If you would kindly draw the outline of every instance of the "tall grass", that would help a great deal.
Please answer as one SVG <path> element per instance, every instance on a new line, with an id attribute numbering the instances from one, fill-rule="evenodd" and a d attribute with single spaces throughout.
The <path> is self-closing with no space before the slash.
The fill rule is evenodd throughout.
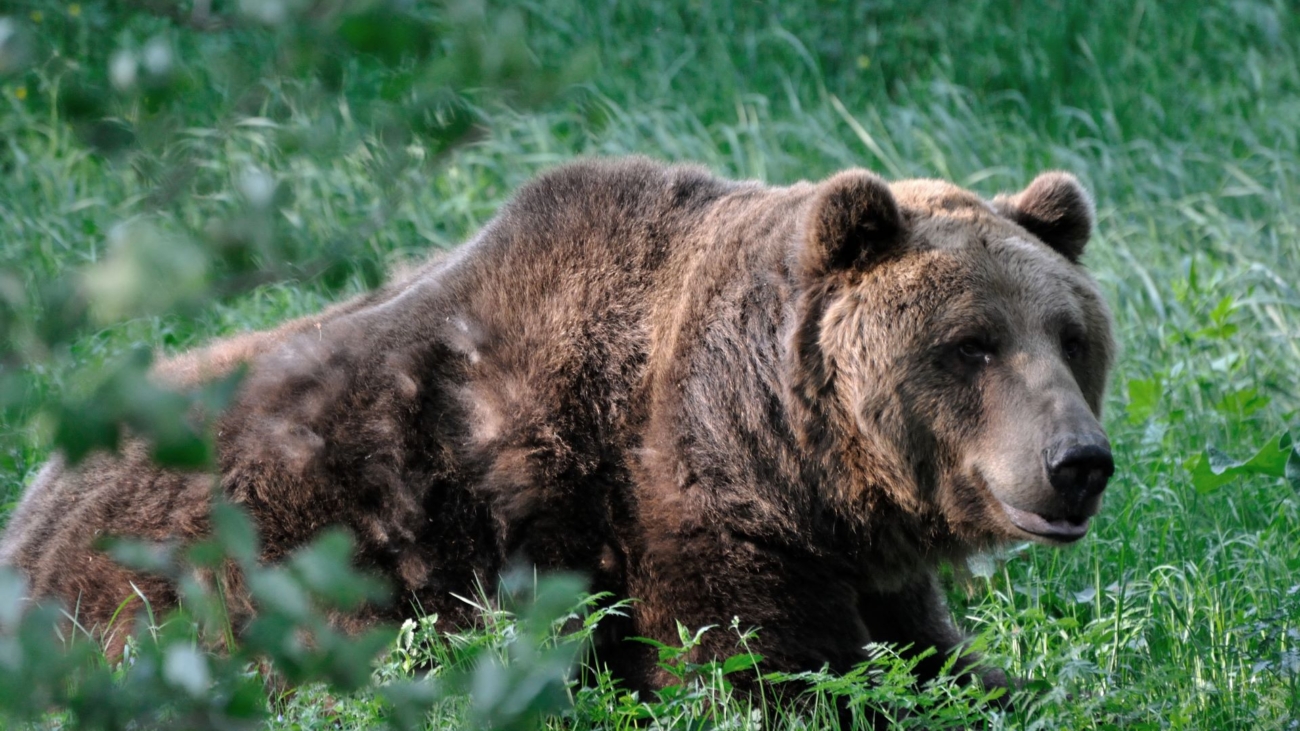
<path id="1" fill-rule="evenodd" d="M 1282 0 L 1190 3 L 1005 0 L 847 3 L 666 0 L 640 3 L 523 2 L 532 52 L 545 60 L 595 46 L 600 64 L 588 82 L 566 89 L 538 112 L 520 113 L 485 99 L 490 128 L 483 140 L 454 152 L 442 167 L 406 170 L 402 202 L 364 242 L 377 257 L 397 261 L 456 244 L 481 225 L 516 186 L 540 170 L 576 156 L 636 153 L 704 163 L 720 173 L 784 183 L 861 165 L 893 177 L 942 176 L 987 194 L 1020 188 L 1039 170 L 1062 167 L 1080 175 L 1099 200 L 1099 227 L 1086 257 L 1114 308 L 1122 352 L 1106 414 L 1119 469 L 1093 533 L 1080 547 L 1060 552 L 1032 546 L 954 576 L 951 598 L 957 613 L 994 660 L 1033 689 L 1013 712 L 989 723 L 1014 728 L 1300 728 L 1300 482 L 1251 474 L 1199 491 L 1187 463 L 1209 446 L 1242 460 L 1288 429 L 1300 438 L 1300 190 L 1300 22 Z M 114 225 L 145 213 L 157 182 L 145 171 L 89 153 L 52 104 L 34 104 L 32 96 L 60 94 L 58 69 L 45 69 L 0 91 L 0 263 L 20 277 L 47 276 L 100 258 Z M 190 110 L 195 132 L 177 143 L 201 160 L 202 176 L 181 191 L 175 219 L 158 225 L 197 229 L 231 202 L 239 172 L 250 163 L 268 170 L 294 192 L 281 209 L 285 233 L 305 247 L 354 228 L 380 196 L 373 130 L 355 127 L 340 111 L 275 109 L 274 94 L 247 115 L 310 131 L 327 118 L 341 141 L 335 155 L 306 161 L 284 154 L 263 127 L 205 121 L 205 101 L 225 91 L 200 83 Z M 268 325 L 364 287 L 358 276 L 334 295 L 311 279 L 269 285 L 189 315 L 140 319 L 77 339 L 68 367 L 29 375 L 26 387 L 50 395 L 76 388 L 79 377 L 136 342 L 177 350 L 220 334 Z M 18 412 L 0 422 L 0 504 L 10 505 L 48 452 L 49 429 Z M 281 720 L 285 728 L 317 728 L 344 711 L 321 711 L 327 701 L 306 691 L 290 702 Z M 146 30 L 126 28 L 106 39 L 76 36 L 73 21 L 67 47 L 90 63 L 105 63 L 110 46 L 137 42 Z M 348 101 L 362 106 L 382 92 L 350 76 Z M 197 30 L 172 29 L 185 49 L 215 41 Z M 600 716 L 588 708 L 569 727 L 595 726 Z M 363 708 L 365 700 L 328 699 L 329 708 Z M 595 705 L 623 703 L 610 687 Z M 775 725 L 799 725 L 795 711 Z"/>

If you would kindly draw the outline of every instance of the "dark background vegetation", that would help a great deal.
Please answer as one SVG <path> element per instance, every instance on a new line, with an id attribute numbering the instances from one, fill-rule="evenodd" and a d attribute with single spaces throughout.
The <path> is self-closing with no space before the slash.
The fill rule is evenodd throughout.
<path id="1" fill-rule="evenodd" d="M 741 642 L 730 665 L 687 667 L 678 649 L 662 650 L 683 684 L 656 698 L 632 698 L 601 677 L 582 687 L 564 681 L 581 635 L 562 640 L 554 630 L 579 603 L 577 583 L 517 578 L 519 602 L 485 611 L 482 631 L 448 637 L 429 616 L 373 639 L 333 637 L 309 602 L 276 604 L 286 594 L 345 605 L 374 588 L 346 570 L 346 539 L 331 536 L 284 567 L 266 568 L 266 621 L 319 637 L 311 649 L 250 638 L 232 653 L 209 652 L 225 636 L 219 600 L 194 587 L 180 618 L 148 617 L 134 656 L 114 667 L 84 644 L 46 632 L 54 615 L 28 612 L 13 577 L 0 579 L 0 718 L 39 718 L 44 727 L 125 728 L 129 723 L 225 728 L 246 724 L 305 729 L 372 724 L 602 727 L 817 724 L 836 695 L 881 707 L 919 729 L 986 716 L 993 728 L 1300 728 L 1300 459 L 1290 439 L 1300 423 L 1300 248 L 1297 233 L 1300 26 L 1292 2 L 1099 3 L 1034 0 L 827 2 L 411 2 L 220 0 L 63 3 L 3 0 L 0 15 L 0 523 L 54 447 L 73 455 L 114 445 L 124 427 L 154 438 L 161 460 L 200 465 L 211 457 L 206 434 L 180 418 L 195 399 L 218 404 L 223 390 L 168 395 L 142 380 L 150 355 L 273 324 L 375 286 L 391 268 L 466 239 L 520 183 L 540 170 L 580 155 L 640 153 L 703 163 L 722 174 L 785 183 L 859 165 L 892 177 L 942 176 L 987 194 L 1018 189 L 1043 168 L 1076 172 L 1098 197 L 1100 228 L 1086 258 L 1114 306 L 1123 351 L 1106 416 L 1121 468 L 1092 537 L 1069 552 L 1027 547 L 955 570 L 950 599 L 995 662 L 1031 682 L 1013 714 L 995 714 L 951 685 L 910 689 L 905 665 L 885 655 L 853 678 L 816 678 L 821 700 L 765 718 L 728 693 L 726 675 L 750 664 Z M 169 555 L 124 544 L 122 557 L 160 569 L 250 554 L 248 528 L 233 511 L 206 554 Z M 301 687 L 293 693 L 269 692 L 253 661 L 268 658 Z"/>

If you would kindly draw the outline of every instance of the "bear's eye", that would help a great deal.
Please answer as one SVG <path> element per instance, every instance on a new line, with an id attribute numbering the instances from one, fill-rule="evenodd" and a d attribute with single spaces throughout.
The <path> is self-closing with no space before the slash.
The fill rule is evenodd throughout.
<path id="1" fill-rule="evenodd" d="M 975 365 L 984 365 L 990 362 L 993 356 L 993 346 L 987 342 L 979 339 L 972 338 L 959 342 L 956 351 L 962 360 Z"/>
<path id="2" fill-rule="evenodd" d="M 1085 344 L 1081 337 L 1073 335 L 1067 335 L 1062 340 L 1062 351 L 1065 357 L 1070 360 L 1075 360 L 1079 358 L 1084 354 Z"/>

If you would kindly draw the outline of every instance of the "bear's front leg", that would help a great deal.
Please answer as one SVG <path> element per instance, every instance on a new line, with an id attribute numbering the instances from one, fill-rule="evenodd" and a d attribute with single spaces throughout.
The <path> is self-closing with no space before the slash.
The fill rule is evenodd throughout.
<path id="1" fill-rule="evenodd" d="M 744 691 L 755 690 L 758 673 L 777 671 L 794 672 L 826 668 L 843 673 L 865 658 L 870 636 L 857 610 L 857 592 L 843 567 L 793 547 L 753 542 L 724 529 L 667 537 L 653 543 L 629 578 L 629 593 L 640 601 L 634 606 L 632 634 L 672 645 L 680 644 L 678 622 L 693 634 L 701 627 L 711 626 L 688 659 L 698 663 L 751 651 L 763 657 L 757 670 L 728 677 L 735 688 Z M 657 666 L 655 652 L 642 644 L 640 650 L 624 647 L 623 667 L 615 669 L 634 689 L 655 690 L 678 682 L 671 672 Z M 741 647 L 737 634 L 728 629 L 736 617 L 740 629 L 756 628 L 756 635 Z"/>
<path id="2" fill-rule="evenodd" d="M 962 653 L 951 670 L 957 678 L 978 678 L 986 688 L 1007 687 L 1007 678 L 1001 670 L 983 665 L 978 654 L 964 648 L 965 638 L 952 622 L 951 615 L 937 580 L 932 574 L 926 572 L 896 591 L 863 591 L 859 597 L 858 610 L 872 641 L 896 644 L 905 656 L 913 656 L 932 647 L 937 652 L 920 662 L 917 668 L 918 682 L 924 682 L 935 677 L 954 652 Z"/>

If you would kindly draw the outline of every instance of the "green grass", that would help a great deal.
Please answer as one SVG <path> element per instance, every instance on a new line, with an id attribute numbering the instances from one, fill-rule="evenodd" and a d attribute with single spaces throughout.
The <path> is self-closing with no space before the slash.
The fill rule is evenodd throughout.
<path id="1" fill-rule="evenodd" d="M 1210 446 L 1243 460 L 1289 429 L 1300 438 L 1300 99 L 1300 23 L 1284 2 L 1099 3 L 997 0 L 870 3 L 856 9 L 830 2 L 664 2 L 641 3 L 523 3 L 532 52 L 545 61 L 594 48 L 600 61 L 588 80 L 523 113 L 484 98 L 489 133 L 436 165 L 404 166 L 396 183 L 383 177 L 385 149 L 363 116 L 325 107 L 298 111 L 274 88 L 245 113 L 306 132 L 325 125 L 339 142 L 331 155 L 294 155 L 273 130 L 204 117 L 228 93 L 198 73 L 193 102 L 180 107 L 197 132 L 167 140 L 157 159 L 183 150 L 200 161 L 199 173 L 159 215 L 147 200 L 161 182 L 145 165 L 90 154 L 53 101 L 66 70 L 50 66 L 4 82 L 0 98 L 0 267 L 27 284 L 102 260 L 114 226 L 141 217 L 168 233 L 195 231 L 238 208 L 237 177 L 250 164 L 271 171 L 288 190 L 274 229 L 299 252 L 360 230 L 366 252 L 391 263 L 463 241 L 519 184 L 540 170 L 579 155 L 636 153 L 703 163 L 720 173 L 784 183 L 861 165 L 892 177 L 943 176 L 987 195 L 1020 188 L 1042 169 L 1063 168 L 1078 174 L 1098 198 L 1100 226 L 1086 257 L 1112 304 L 1122 351 L 1106 412 L 1119 468 L 1092 536 L 1073 549 L 1023 548 L 980 576 L 955 575 L 951 597 L 955 612 L 997 664 L 1032 682 L 1037 693 L 991 725 L 1015 728 L 1300 728 L 1300 485 L 1269 475 L 1248 475 L 1199 491 L 1186 462 Z M 269 285 L 186 312 L 139 318 L 82 334 L 22 382 L 34 401 L 86 389 L 99 368 L 137 343 L 176 349 L 308 312 L 366 286 L 355 272 L 333 286 L 311 276 Z M 29 409 L 0 421 L 0 520 L 49 452 L 50 424 Z M 90 13 L 69 20 L 63 47 L 89 65 L 163 27 L 194 64 L 222 38 L 147 19 L 108 35 L 110 44 L 75 29 Z M 314 729 L 367 723 L 375 717 L 372 697 L 332 698 L 308 688 L 285 701 L 273 728 Z M 606 688 L 582 696 L 570 728 L 631 725 L 600 720 L 620 695 Z M 355 69 L 343 89 L 354 110 L 375 103 L 380 91 Z M 362 227 L 390 184 L 402 194 L 377 230 Z M 455 726 L 454 708 L 433 725 Z M 774 725 L 798 726 L 793 710 Z"/>

